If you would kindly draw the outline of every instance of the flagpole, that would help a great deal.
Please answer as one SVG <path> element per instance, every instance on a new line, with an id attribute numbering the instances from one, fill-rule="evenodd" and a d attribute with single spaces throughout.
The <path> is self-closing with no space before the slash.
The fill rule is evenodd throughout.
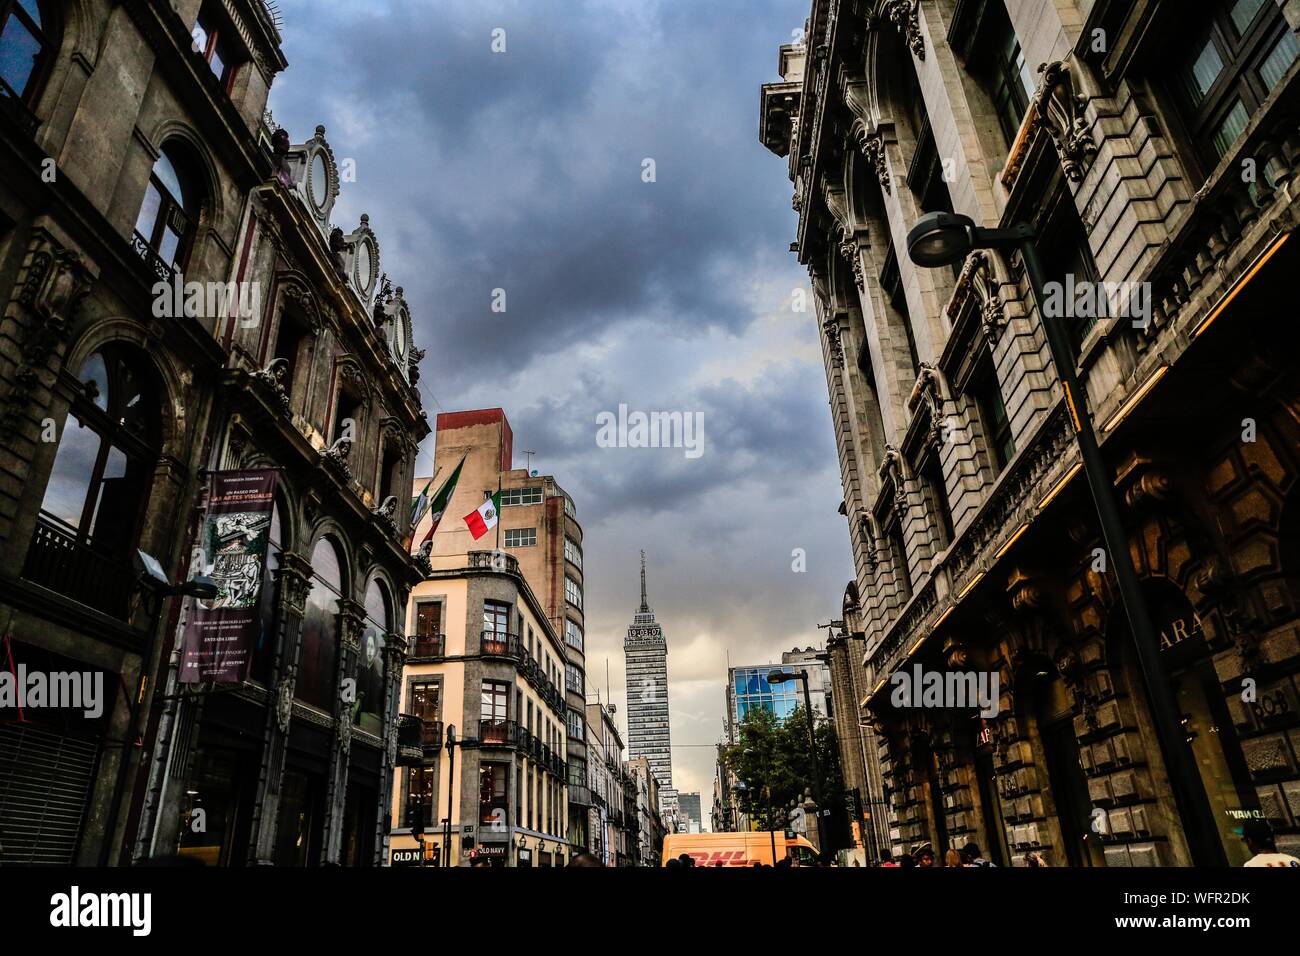
<path id="1" fill-rule="evenodd" d="M 500 509 L 502 485 L 502 469 L 501 462 L 504 452 L 504 419 L 498 433 L 499 437 L 499 444 L 497 464 L 498 464 L 498 484 L 497 505 L 498 509 L 496 527 L 496 550 L 499 551 L 501 546 L 500 541 L 501 530 Z"/>

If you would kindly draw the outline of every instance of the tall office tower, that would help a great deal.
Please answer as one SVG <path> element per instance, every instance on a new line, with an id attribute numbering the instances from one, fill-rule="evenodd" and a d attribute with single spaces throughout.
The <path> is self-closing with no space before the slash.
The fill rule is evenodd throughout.
<path id="1" fill-rule="evenodd" d="M 659 784 L 661 805 L 676 810 L 676 792 L 672 786 L 672 773 L 666 657 L 667 647 L 663 631 L 647 601 L 646 588 L 645 551 L 641 555 L 641 604 L 627 633 L 625 645 L 629 753 L 632 759 L 645 756 Z"/>

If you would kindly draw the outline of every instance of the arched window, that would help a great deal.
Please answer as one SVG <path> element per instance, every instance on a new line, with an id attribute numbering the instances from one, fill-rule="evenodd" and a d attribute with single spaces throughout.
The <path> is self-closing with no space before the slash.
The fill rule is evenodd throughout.
<path id="1" fill-rule="evenodd" d="M 314 571 L 306 604 L 302 628 L 302 642 L 296 691 L 298 698 L 323 710 L 332 712 L 336 695 L 334 687 L 338 645 L 338 602 L 342 596 L 342 565 L 336 546 L 327 538 L 321 538 L 313 551 L 311 562 Z"/>
<path id="2" fill-rule="evenodd" d="M 135 228 L 137 249 L 143 255 L 152 250 L 168 269 L 183 270 L 191 245 L 201 203 L 201 190 L 192 166 L 178 150 L 171 146 L 164 146 L 152 170 Z"/>
<path id="3" fill-rule="evenodd" d="M 152 375 L 134 350 L 111 344 L 87 358 L 79 374 L 81 388 L 68 413 L 43 498 L 24 576 L 85 604 L 119 617 L 125 613 L 126 592 L 119 586 L 129 582 L 130 556 L 135 552 L 156 464 L 161 452 L 158 393 Z"/>
<path id="4" fill-rule="evenodd" d="M 13 99 L 30 104 L 39 90 L 54 51 L 42 14 L 41 5 L 35 0 L 0 0 L 0 100 Z"/>
<path id="5" fill-rule="evenodd" d="M 355 674 L 357 685 L 357 704 L 354 722 L 366 731 L 377 734 L 381 733 L 385 698 L 385 667 L 384 654 L 387 636 L 392 627 L 391 603 L 386 587 L 377 580 L 371 580 L 365 595 L 366 618 L 361 638 Z"/>
<path id="6" fill-rule="evenodd" d="M 124 554 L 134 550 L 141 517 L 160 450 L 157 392 L 132 350 L 110 345 L 88 357 L 80 372 L 81 391 L 69 411 L 41 508 L 42 515 L 103 553 Z"/>

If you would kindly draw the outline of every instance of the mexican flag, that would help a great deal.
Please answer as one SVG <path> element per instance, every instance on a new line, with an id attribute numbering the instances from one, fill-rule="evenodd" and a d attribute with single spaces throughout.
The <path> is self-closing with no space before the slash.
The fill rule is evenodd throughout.
<path id="1" fill-rule="evenodd" d="M 425 500 L 424 508 L 413 520 L 413 529 L 422 518 L 425 510 L 431 514 L 431 526 L 421 542 L 421 546 L 430 540 L 438 528 L 440 521 L 448 506 L 460 476 L 465 459 L 463 458 L 449 477 L 438 490 L 432 499 L 425 499 L 426 488 L 420 497 Z"/>
<path id="2" fill-rule="evenodd" d="M 477 540 L 497 525 L 500 505 L 501 492 L 499 490 L 492 497 L 487 499 L 476 510 L 465 516 L 464 520 L 468 526 L 473 538 Z"/>

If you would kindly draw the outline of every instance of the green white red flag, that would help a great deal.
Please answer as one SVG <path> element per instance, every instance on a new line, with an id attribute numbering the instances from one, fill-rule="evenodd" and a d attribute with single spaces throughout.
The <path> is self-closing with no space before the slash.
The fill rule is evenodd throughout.
<path id="1" fill-rule="evenodd" d="M 427 499 L 425 507 L 431 518 L 430 527 L 421 542 L 421 546 L 431 540 L 436 531 L 453 495 L 465 461 L 464 455 L 453 472 L 438 490 L 432 499 Z M 423 516 L 422 512 L 413 522 L 413 528 Z"/>
<path id="2" fill-rule="evenodd" d="M 493 496 L 487 499 L 476 509 L 464 518 L 473 538 L 477 540 L 498 524 L 501 493 L 499 489 Z"/>

